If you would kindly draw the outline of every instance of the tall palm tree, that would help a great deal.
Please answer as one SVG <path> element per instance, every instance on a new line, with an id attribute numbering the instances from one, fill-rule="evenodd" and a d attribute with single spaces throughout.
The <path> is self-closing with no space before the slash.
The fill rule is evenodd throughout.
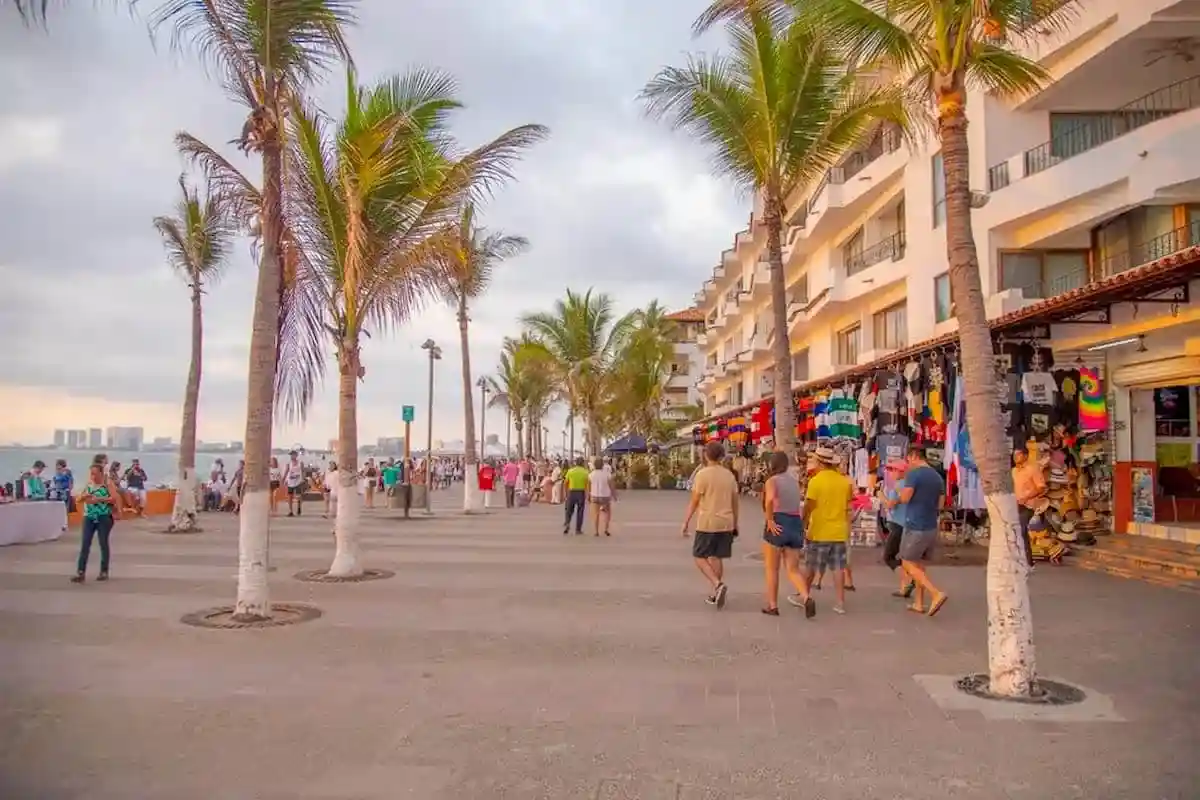
<path id="1" fill-rule="evenodd" d="M 488 231 L 476 223 L 476 207 L 469 202 L 462 210 L 456 229 L 452 253 L 446 266 L 446 280 L 442 292 L 445 300 L 455 311 L 458 323 L 462 356 L 462 375 L 464 391 L 464 445 L 466 472 L 464 483 L 464 511 L 473 511 L 479 506 L 476 475 L 478 466 L 470 358 L 469 325 L 469 303 L 481 297 L 489 286 L 494 271 L 502 261 L 516 256 L 527 250 L 529 244 L 526 238 Z M 531 132 L 531 142 L 535 135 Z"/>
<path id="2" fill-rule="evenodd" d="M 456 222 L 473 197 L 509 177 L 511 165 L 525 148 L 546 134 L 540 126 L 521 126 L 467 154 L 456 154 L 445 126 L 449 113 L 458 107 L 452 81 L 440 72 L 418 69 L 368 89 L 357 86 L 352 70 L 348 78 L 345 117 L 337 124 L 315 109 L 296 103 L 290 111 L 295 145 L 287 188 L 288 221 L 309 266 L 300 279 L 319 298 L 323 313 L 319 327 L 331 334 L 339 368 L 339 502 L 335 529 L 337 550 L 328 575 L 345 578 L 363 573 L 357 536 L 361 514 L 356 488 L 357 434 L 357 383 L 366 375 L 360 352 L 362 336 L 403 323 L 423 301 L 444 294 L 462 242 Z"/>
<path id="3" fill-rule="evenodd" d="M 237 231 L 237 225 L 230 215 L 230 205 L 221 194 L 209 190 L 202 194 L 181 176 L 179 180 L 180 196 L 174 216 L 157 216 L 152 223 L 160 235 L 170 264 L 187 283 L 191 298 L 191 354 L 183 407 L 179 455 L 178 484 L 169 532 L 188 532 L 196 529 L 196 477 L 195 466 L 197 431 L 197 413 L 202 368 L 203 328 L 202 296 L 205 287 L 218 279 L 227 262 Z"/>
<path id="4" fill-rule="evenodd" d="M 613 415 L 618 428 L 652 438 L 654 428 L 662 409 L 666 383 L 670 376 L 670 365 L 674 357 L 672 334 L 676 323 L 666 317 L 667 312 L 656 300 L 647 306 L 632 312 L 632 325 L 620 354 L 615 358 L 608 382 Z"/>
<path id="5" fill-rule="evenodd" d="M 152 31 L 170 27 L 173 46 L 195 48 L 233 100 L 247 108 L 247 118 L 236 141 L 243 152 L 256 154 L 261 158 L 262 185 L 257 207 L 260 255 L 251 335 L 245 442 L 244 492 L 239 520 L 239 577 L 234 619 L 249 622 L 268 619 L 271 615 L 267 577 L 267 551 L 269 519 L 269 468 L 279 363 L 293 357 L 283 340 L 308 308 L 285 309 L 282 319 L 288 262 L 303 258 L 303 252 L 289 245 L 284 226 L 283 194 L 286 108 L 334 62 L 350 60 L 343 31 L 355 19 L 353 0 L 247 0 L 243 2 L 215 2 L 211 0 L 167 0 L 150 17 Z M 210 158 L 198 158 L 208 171 L 211 187 L 243 191 L 245 180 L 222 169 L 229 164 L 209 150 Z M 315 345 L 311 338 L 296 347 Z"/>
<path id="6" fill-rule="evenodd" d="M 506 337 L 502 347 L 497 375 L 487 377 L 494 397 L 500 398 L 510 413 L 516 434 L 518 455 L 523 458 L 528 453 L 526 431 L 530 427 L 529 420 L 543 417 L 554 399 L 553 362 L 549 352 L 526 332 L 517 338 Z"/>
<path id="7" fill-rule="evenodd" d="M 539 342 L 549 356 L 555 373 L 567 401 L 569 414 L 573 417 L 582 417 L 588 425 L 586 442 L 592 453 L 599 452 L 598 412 L 603 401 L 606 377 L 634 324 L 632 314 L 617 318 L 613 299 L 605 293 L 594 293 L 592 289 L 580 294 L 568 288 L 565 298 L 557 301 L 552 312 L 532 313 L 522 316 L 522 324 Z M 570 447 L 575 450 L 574 431 L 572 427 Z"/>
<path id="8" fill-rule="evenodd" d="M 746 11 L 729 17 L 726 26 L 732 49 L 730 55 L 694 55 L 684 67 L 666 67 L 644 87 L 641 96 L 650 115 L 668 120 L 710 147 L 716 171 L 764 199 L 762 222 L 766 228 L 773 321 L 774 390 L 776 447 L 788 452 L 795 450 L 795 411 L 792 399 L 792 365 L 787 328 L 786 284 L 781 244 L 786 205 L 800 188 L 818 179 L 880 119 L 908 122 L 907 109 L 898 91 L 890 87 L 870 87 L 858 79 L 847 60 L 813 27 L 793 18 L 773 13 L 756 0 L 746 0 Z"/>
<path id="9" fill-rule="evenodd" d="M 798 0 L 791 3 L 774 2 L 776 13 L 793 5 L 810 24 L 819 26 L 858 63 L 884 64 L 894 70 L 921 108 L 934 107 L 944 175 L 948 266 L 958 323 L 969 433 L 988 507 L 991 532 L 988 565 L 988 637 L 990 690 L 999 696 L 1026 697 L 1035 692 L 1036 666 L 1025 557 L 1009 464 L 1009 450 L 997 403 L 992 340 L 987 318 L 971 218 L 972 198 L 969 177 L 966 96 L 969 86 L 1004 95 L 1031 93 L 1050 79 L 1044 67 L 1016 53 L 1013 46 L 1067 26 L 1077 13 L 1073 4 L 1055 0 Z M 717 0 L 701 19 L 699 27 L 731 14 L 739 15 L 762 0 Z"/>

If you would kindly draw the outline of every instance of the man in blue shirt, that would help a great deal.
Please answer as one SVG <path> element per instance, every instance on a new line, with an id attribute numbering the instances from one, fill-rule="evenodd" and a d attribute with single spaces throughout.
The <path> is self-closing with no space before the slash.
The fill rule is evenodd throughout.
<path id="1" fill-rule="evenodd" d="M 915 599 L 909 610 L 925 614 L 924 596 L 927 591 L 932 601 L 928 610 L 928 616 L 936 616 L 948 597 L 934 585 L 922 563 L 931 559 L 938 537 L 938 517 L 945 500 L 945 484 L 940 474 L 926 462 L 920 446 L 911 446 L 908 452 L 908 468 L 905 474 L 905 486 L 899 493 L 899 504 L 904 506 L 905 523 L 898 554 L 904 571 L 917 584 Z"/>
<path id="2" fill-rule="evenodd" d="M 898 457 L 886 463 L 887 479 L 884 484 L 889 487 L 884 492 L 886 541 L 884 547 L 883 559 L 886 565 L 894 571 L 900 568 L 899 550 L 906 521 L 906 506 L 900 502 L 900 494 L 906 486 L 904 475 L 907 468 L 907 461 Z M 911 596 L 915 588 L 915 583 L 900 569 L 900 589 L 892 595 L 906 599 Z"/>

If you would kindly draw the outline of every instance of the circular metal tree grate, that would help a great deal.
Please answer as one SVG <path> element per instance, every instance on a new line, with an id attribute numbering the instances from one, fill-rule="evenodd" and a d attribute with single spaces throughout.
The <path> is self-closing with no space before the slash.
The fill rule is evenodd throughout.
<path id="1" fill-rule="evenodd" d="M 969 695 L 985 699 L 1003 702 L 1014 702 L 1032 705 L 1061 706 L 1080 703 L 1087 697 L 1081 689 L 1064 683 L 1042 679 L 1036 680 L 1033 694 L 1028 697 L 1013 697 L 999 696 L 990 692 L 990 677 L 982 672 L 965 676 L 956 681 L 956 688 Z"/>
<path id="2" fill-rule="evenodd" d="M 273 603 L 271 607 L 272 616 L 268 618 L 239 619 L 234 613 L 234 606 L 220 606 L 186 614 L 180 620 L 185 624 L 203 628 L 222 629 L 271 628 L 302 623 L 320 618 L 322 614 L 321 610 L 313 606 L 289 603 Z"/>
<path id="3" fill-rule="evenodd" d="M 361 575 L 341 577 L 329 576 L 327 570 L 305 570 L 297 573 L 293 576 L 298 580 L 306 582 L 331 583 L 350 583 L 380 580 L 394 577 L 395 573 L 389 570 L 373 569 L 365 569 Z"/>

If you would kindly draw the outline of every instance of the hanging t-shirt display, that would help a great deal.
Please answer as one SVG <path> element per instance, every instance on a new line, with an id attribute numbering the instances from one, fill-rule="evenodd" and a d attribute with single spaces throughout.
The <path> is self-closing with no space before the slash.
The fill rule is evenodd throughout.
<path id="1" fill-rule="evenodd" d="M 899 433 L 901 429 L 901 410 L 900 405 L 901 399 L 902 379 L 898 373 L 881 371 L 876 374 L 876 384 L 879 388 L 877 397 L 878 431 L 880 435 L 887 435 Z"/>
<path id="2" fill-rule="evenodd" d="M 832 437 L 843 437 L 857 440 L 861 437 L 862 431 L 858 421 L 858 404 L 851 394 L 849 397 L 845 391 L 838 389 L 831 391 L 829 399 L 830 433 Z"/>
<path id="3" fill-rule="evenodd" d="M 797 435 L 802 439 L 810 439 L 815 435 L 817 422 L 814 413 L 814 399 L 810 396 L 805 396 L 798 399 L 796 403 L 797 413 Z"/>
<path id="4" fill-rule="evenodd" d="M 1020 387 L 1022 402 L 1022 415 L 1028 435 L 1041 440 L 1047 438 L 1051 431 L 1053 415 L 1056 404 L 1057 387 L 1052 374 L 1045 372 L 1027 372 L 1021 378 Z"/>
<path id="5" fill-rule="evenodd" d="M 859 425 L 869 441 L 875 434 L 875 413 L 877 396 L 873 379 L 867 378 L 861 385 L 858 396 L 859 410 Z"/>
<path id="6" fill-rule="evenodd" d="M 820 393 L 816 395 L 813 401 L 814 407 L 814 415 L 816 419 L 816 434 L 818 439 L 830 438 L 831 434 L 831 418 L 829 414 L 829 394 Z"/>
<path id="7" fill-rule="evenodd" d="M 1080 370 L 1080 391 L 1078 407 L 1079 411 L 1079 426 L 1081 431 L 1103 431 L 1107 429 L 1107 412 L 1106 403 L 1098 370 L 1083 366 Z"/>
<path id="8" fill-rule="evenodd" d="M 879 459 L 879 464 L 881 469 L 885 468 L 887 463 L 891 461 L 903 460 L 906 458 L 909 441 L 905 435 L 892 434 L 878 436 L 875 440 L 876 449 Z"/>
<path id="9" fill-rule="evenodd" d="M 916 361 L 906 364 L 903 371 L 904 385 L 904 401 L 909 430 L 915 431 L 919 429 L 919 418 L 924 408 L 923 383 L 921 373 L 921 365 Z"/>
<path id="10" fill-rule="evenodd" d="M 1078 420 L 1078 408 L 1080 373 L 1078 369 L 1055 370 L 1052 374 L 1058 391 L 1056 398 L 1053 424 L 1061 424 L 1073 429 L 1076 425 Z"/>

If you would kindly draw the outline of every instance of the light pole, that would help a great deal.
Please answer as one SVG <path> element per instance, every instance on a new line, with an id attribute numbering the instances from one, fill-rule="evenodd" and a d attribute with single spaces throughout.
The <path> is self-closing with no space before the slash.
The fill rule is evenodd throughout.
<path id="1" fill-rule="evenodd" d="M 432 339 L 428 339 L 420 346 L 429 353 L 428 393 L 427 428 L 426 473 L 426 496 L 425 508 L 427 514 L 431 514 L 431 498 L 433 486 L 432 437 L 433 404 L 434 390 L 434 362 L 441 359 L 442 354 L 439 346 Z"/>
<path id="2" fill-rule="evenodd" d="M 564 458 L 566 457 L 567 437 L 567 432 L 565 428 L 561 431 L 562 441 L 562 445 L 561 450 Z"/>
<path id="3" fill-rule="evenodd" d="M 549 430 L 548 426 L 542 426 L 542 435 L 540 453 L 540 457 L 544 459 L 549 446 Z"/>
<path id="4" fill-rule="evenodd" d="M 485 445 L 486 439 L 486 416 L 488 384 L 486 378 L 480 377 L 477 382 L 477 385 L 480 389 L 481 412 L 480 427 L 480 440 L 479 444 L 480 452 L 480 463 L 482 464 L 486 457 Z"/>
<path id="5" fill-rule="evenodd" d="M 505 451 L 506 458 L 511 458 L 511 441 L 512 419 L 512 411 L 511 406 L 506 403 L 506 428 Z"/>

